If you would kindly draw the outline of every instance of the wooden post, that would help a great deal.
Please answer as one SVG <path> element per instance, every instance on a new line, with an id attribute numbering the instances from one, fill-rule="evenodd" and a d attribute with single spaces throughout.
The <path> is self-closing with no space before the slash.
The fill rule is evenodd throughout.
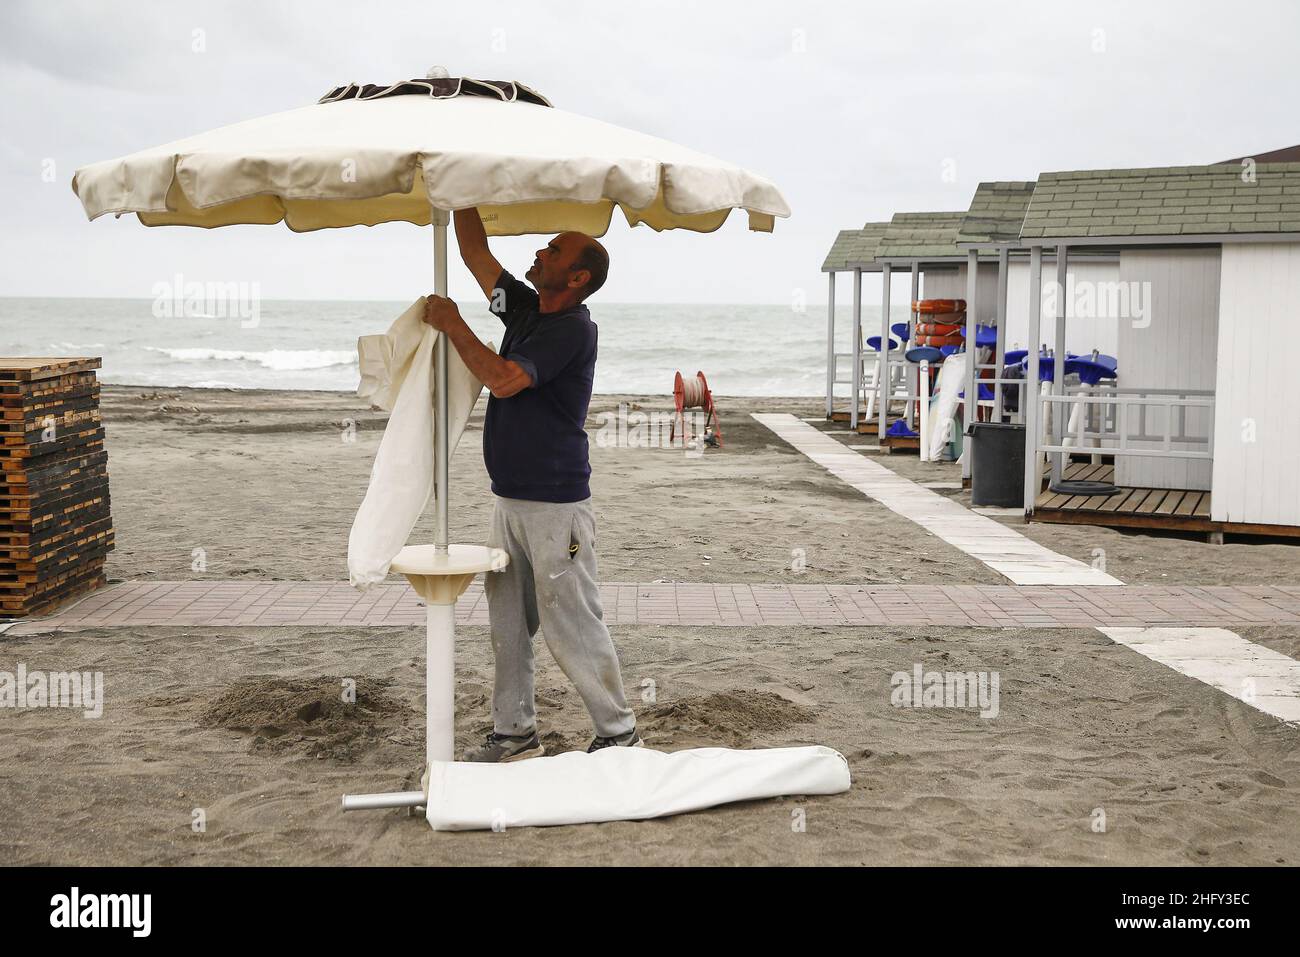
<path id="1" fill-rule="evenodd" d="M 906 375 L 907 366 L 905 358 L 907 350 L 915 337 L 915 328 L 917 315 L 913 305 L 920 297 L 920 275 L 919 262 L 913 261 L 911 268 L 911 298 L 909 304 L 909 315 L 907 331 L 908 335 L 908 343 L 900 343 L 904 356 L 904 363 L 902 367 Z M 916 384 L 916 394 L 919 394 L 919 373 Z M 910 402 L 908 418 L 910 428 L 911 418 L 910 411 L 911 407 Z M 913 391 L 911 383 L 907 391 Z"/>
<path id="2" fill-rule="evenodd" d="M 995 378 L 994 414 L 993 421 L 1001 422 L 1003 418 L 1003 389 L 1000 381 L 1005 363 L 1008 289 L 1009 249 L 1004 245 L 998 251 L 998 268 L 996 316 Z"/>
<path id="3" fill-rule="evenodd" d="M 850 415 L 850 429 L 856 432 L 859 420 L 860 401 L 862 392 L 862 362 L 861 301 L 862 274 L 860 268 L 854 268 L 853 273 L 852 361 L 852 401 Z"/>
<path id="4" fill-rule="evenodd" d="M 1056 251 L 1057 306 L 1056 310 L 1054 364 L 1052 390 L 1053 395 L 1063 396 L 1065 392 L 1065 375 L 1066 331 L 1068 250 L 1065 244 L 1057 244 Z M 1052 445 L 1063 445 L 1065 427 L 1064 404 L 1054 402 L 1052 410 Z M 1065 453 L 1052 454 L 1051 480 L 1054 485 L 1063 477 Z"/>
<path id="5" fill-rule="evenodd" d="M 1039 358 L 1041 327 L 1041 314 L 1042 246 L 1032 246 L 1030 250 L 1029 278 L 1028 361 L 1025 381 L 1021 389 L 1020 404 L 1026 429 L 1024 507 L 1026 518 L 1032 514 L 1040 486 L 1038 461 L 1039 395 Z"/>
<path id="6" fill-rule="evenodd" d="M 828 274 L 828 307 L 827 330 L 827 362 L 826 385 L 826 419 L 831 420 L 833 413 L 834 390 L 836 371 L 835 330 L 835 286 L 836 274 L 831 270 Z"/>
<path id="7" fill-rule="evenodd" d="M 972 248 L 968 251 L 967 266 L 966 315 L 966 337 L 965 348 L 967 361 L 963 423 L 964 431 L 969 432 L 971 425 L 978 420 L 978 372 L 976 368 L 979 351 L 977 344 L 977 320 L 976 299 L 978 284 L 978 251 Z M 972 455 L 970 449 L 973 439 L 968 435 L 963 438 L 962 479 L 970 478 Z"/>
<path id="8" fill-rule="evenodd" d="M 886 439 L 888 424 L 888 371 L 887 356 L 889 328 L 891 292 L 890 288 L 891 266 L 886 262 L 882 268 L 882 338 L 880 343 L 878 368 L 879 372 L 877 385 L 878 393 L 877 413 L 878 419 L 878 437 L 883 450 L 886 445 Z"/>

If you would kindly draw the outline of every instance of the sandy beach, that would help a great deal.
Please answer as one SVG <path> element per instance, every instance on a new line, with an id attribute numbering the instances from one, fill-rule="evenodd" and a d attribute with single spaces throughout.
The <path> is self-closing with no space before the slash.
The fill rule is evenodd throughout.
<path id="1" fill-rule="evenodd" d="M 444 835 L 402 811 L 342 815 L 339 794 L 415 786 L 423 748 L 423 639 L 422 628 L 147 626 L 0 636 L 0 668 L 103 670 L 108 701 L 99 720 L 49 708 L 0 712 L 0 861 L 12 864 L 1223 864 L 1294 864 L 1300 861 L 1300 755 L 1296 729 L 1087 629 L 912 627 L 637 627 L 615 629 L 629 695 L 650 747 L 830 745 L 848 758 L 854 782 L 848 794 L 754 802 L 650 822 Z M 342 393 L 104 387 L 117 548 L 108 561 L 109 582 L 214 579 L 345 580 L 347 531 L 362 496 L 385 418 Z M 833 477 L 749 417 L 754 410 L 818 418 L 821 400 L 719 398 L 725 446 L 692 458 L 677 450 L 591 447 L 603 582 L 999 584 L 1002 576 Z M 1084 562 L 1104 548 L 1109 573 L 1130 584 L 1294 584 L 1300 580 L 1300 547 L 1042 525 L 1006 520 L 1033 540 Z M 893 708 L 890 674 L 923 668 L 1001 672 L 1001 713 L 990 721 L 969 710 Z M 457 747 L 476 741 L 490 727 L 491 657 L 486 627 L 470 625 L 458 631 Z M 454 539 L 482 542 L 492 505 L 481 454 L 481 403 L 452 465 Z M 577 695 L 538 641 L 540 727 L 550 752 L 585 746 L 591 730 Z M 958 482 L 957 466 L 864 452 L 916 482 Z M 1240 627 L 1241 636 L 1290 656 L 1300 653 L 1294 628 Z M 665 397 L 596 396 L 588 429 L 622 402 L 650 411 L 670 408 Z M 358 708 L 336 708 L 341 679 L 357 680 Z M 433 540 L 428 515 L 411 541 Z M 193 810 L 204 810 L 206 832 L 191 829 Z M 1106 832 L 1093 831 L 1096 809 L 1105 811 Z M 872 439 L 835 433 L 848 446 Z M 802 809 L 807 830 L 790 827 Z"/>

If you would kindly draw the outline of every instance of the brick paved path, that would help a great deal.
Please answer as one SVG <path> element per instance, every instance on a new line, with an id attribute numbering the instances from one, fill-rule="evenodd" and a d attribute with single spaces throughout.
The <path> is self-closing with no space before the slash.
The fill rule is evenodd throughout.
<path id="1" fill-rule="evenodd" d="M 1300 623 L 1300 585 L 1256 586 L 1016 586 L 1012 585 L 666 584 L 605 583 L 601 586 L 607 620 L 614 625 L 808 625 L 838 626 L 929 625 L 1013 627 L 1229 626 Z M 407 584 L 382 584 L 363 594 L 342 582 L 196 581 L 130 582 L 108 587 L 49 618 L 15 623 L 9 634 L 33 634 L 57 628 L 159 625 L 215 626 L 322 625 L 400 626 L 422 624 L 425 612 Z M 458 603 L 457 619 L 464 624 L 487 624 L 487 610 L 481 582 L 475 582 Z"/>

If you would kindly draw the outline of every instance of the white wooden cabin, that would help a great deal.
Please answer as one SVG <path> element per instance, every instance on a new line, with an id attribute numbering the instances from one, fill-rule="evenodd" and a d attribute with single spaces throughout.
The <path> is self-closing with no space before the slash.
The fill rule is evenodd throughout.
<path id="1" fill-rule="evenodd" d="M 1026 513 L 1031 519 L 1205 531 L 1218 540 L 1225 533 L 1300 536 L 1300 376 L 1293 366 L 1291 337 L 1300 326 L 1300 163 L 1258 164 L 1249 161 L 1211 166 L 1048 173 L 1039 178 L 1021 228 L 1020 245 L 1030 252 L 1029 339 L 1039 339 L 1043 309 L 1035 307 L 1034 286 L 1043 281 L 1042 259 L 1049 250 L 1066 263 L 1080 252 L 1109 251 L 1117 257 L 1119 284 L 1142 301 L 1115 325 L 1120 383 L 1088 400 L 1097 412 L 1072 442 L 1061 433 L 1071 397 L 1058 386 L 1029 410 L 1025 487 Z M 1043 489 L 1036 464 L 1045 451 L 1051 462 L 1049 482 L 1065 477 L 1104 478 L 1121 487 L 1121 495 L 1087 498 L 1062 496 Z M 1051 318 L 1068 343 L 1070 319 L 1057 309 Z M 1050 409 L 1056 411 L 1050 431 L 1042 428 Z M 1079 452 L 1101 457 L 1078 462 Z"/>

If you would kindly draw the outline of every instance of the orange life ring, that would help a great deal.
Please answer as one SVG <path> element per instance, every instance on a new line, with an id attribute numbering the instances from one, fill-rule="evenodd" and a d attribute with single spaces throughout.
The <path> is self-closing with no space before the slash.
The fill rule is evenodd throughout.
<path id="1" fill-rule="evenodd" d="M 964 340 L 962 336 L 954 334 L 952 335 L 918 335 L 914 341 L 919 345 L 938 347 L 963 344 Z"/>
<path id="2" fill-rule="evenodd" d="M 950 324 L 923 322 L 916 325 L 915 329 L 917 335 L 930 336 L 949 336 L 959 334 L 964 326 L 957 324 Z"/>
<path id="3" fill-rule="evenodd" d="M 912 305 L 913 311 L 922 314 L 936 314 L 964 312 L 966 308 L 966 300 L 958 299 L 927 299 L 923 300 L 913 300 Z"/>
<path id="4" fill-rule="evenodd" d="M 965 311 L 959 311 L 950 313 L 929 313 L 923 314 L 923 321 L 930 323 L 956 325 L 965 326 L 966 316 Z"/>

